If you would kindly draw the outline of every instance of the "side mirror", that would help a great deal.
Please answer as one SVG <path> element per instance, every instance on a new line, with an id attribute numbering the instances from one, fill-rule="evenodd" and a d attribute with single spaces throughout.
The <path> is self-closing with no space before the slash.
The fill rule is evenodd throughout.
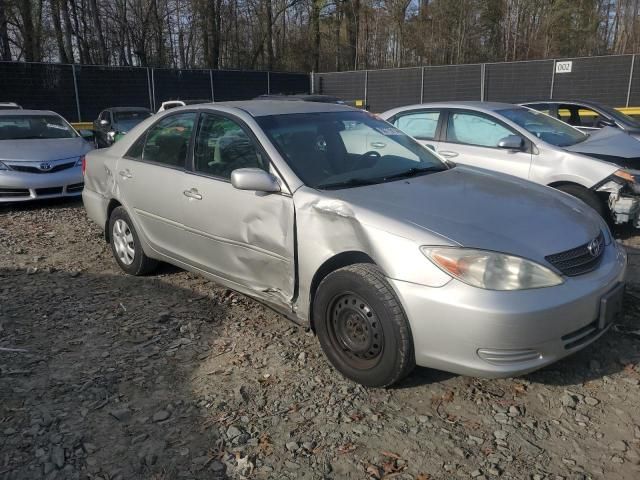
<path id="1" fill-rule="evenodd" d="M 281 188 L 275 176 L 259 168 L 241 168 L 233 171 L 231 175 L 231 183 L 234 188 L 241 190 L 246 190 L 273 193 L 281 191 Z"/>
<path id="2" fill-rule="evenodd" d="M 510 135 L 505 137 L 499 141 L 498 146 L 499 148 L 511 150 L 520 150 L 523 148 L 524 142 L 523 138 L 517 135 Z"/>
<path id="3" fill-rule="evenodd" d="M 99 125 L 104 127 L 109 125 L 110 124 L 108 120 L 107 120 L 104 119 L 99 121 Z"/>
<path id="4" fill-rule="evenodd" d="M 92 130 L 82 129 L 78 131 L 82 138 L 87 139 L 85 140 L 90 140 L 94 139 L 94 133 Z"/>
<path id="5" fill-rule="evenodd" d="M 601 118 L 597 121 L 597 125 L 599 128 L 608 127 L 612 127 L 616 128 L 617 126 L 615 122 L 613 120 L 605 118 Z"/>

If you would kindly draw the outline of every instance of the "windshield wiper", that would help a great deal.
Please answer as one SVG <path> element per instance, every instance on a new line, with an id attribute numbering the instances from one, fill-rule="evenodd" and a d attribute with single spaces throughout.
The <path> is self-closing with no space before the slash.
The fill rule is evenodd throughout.
<path id="1" fill-rule="evenodd" d="M 413 167 L 405 171 L 390 175 L 385 176 L 383 179 L 385 181 L 396 179 L 413 177 L 419 175 L 426 173 L 433 173 L 445 170 L 447 169 L 442 167 L 436 166 L 432 166 L 430 167 L 422 167 L 424 168 Z"/>
<path id="2" fill-rule="evenodd" d="M 370 179 L 351 178 L 344 181 L 332 183 L 320 184 L 315 186 L 315 188 L 320 189 L 326 189 L 343 188 L 362 186 L 372 185 L 380 182 L 380 180 Z"/>

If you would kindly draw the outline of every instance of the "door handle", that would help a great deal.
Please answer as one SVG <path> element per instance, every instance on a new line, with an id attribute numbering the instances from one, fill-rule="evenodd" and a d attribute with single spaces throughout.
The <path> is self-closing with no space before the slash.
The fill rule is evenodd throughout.
<path id="1" fill-rule="evenodd" d="M 458 156 L 459 155 L 457 152 L 449 151 L 438 151 L 437 153 L 446 158 L 454 158 Z"/>
<path id="2" fill-rule="evenodd" d="M 125 169 L 118 172 L 121 177 L 124 178 L 132 178 L 132 175 L 129 169 Z"/>
<path id="3" fill-rule="evenodd" d="M 386 147 L 386 143 L 382 142 L 371 142 L 371 144 L 370 144 L 373 148 L 380 149 Z"/>
<path id="4" fill-rule="evenodd" d="M 183 191 L 184 195 L 189 198 L 198 200 L 202 200 L 202 195 L 200 194 L 199 193 L 197 189 L 193 188 L 192 189 Z"/>

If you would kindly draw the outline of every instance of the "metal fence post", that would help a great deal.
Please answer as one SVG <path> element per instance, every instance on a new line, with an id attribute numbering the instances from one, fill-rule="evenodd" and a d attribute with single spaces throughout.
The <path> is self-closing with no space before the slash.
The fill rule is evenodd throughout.
<path id="1" fill-rule="evenodd" d="M 267 71 L 267 94 L 269 94 L 271 93 L 270 82 L 270 71 Z"/>
<path id="2" fill-rule="evenodd" d="M 153 111 L 155 111 L 153 103 L 153 100 L 151 86 L 151 82 L 149 69 L 148 67 L 146 68 L 147 78 L 148 95 L 149 101 L 149 108 Z"/>
<path id="3" fill-rule="evenodd" d="M 211 96 L 212 102 L 215 102 L 214 87 L 213 76 L 213 72 L 211 69 L 209 70 L 210 82 Z"/>
<path id="4" fill-rule="evenodd" d="M 556 64 L 557 59 L 554 59 L 553 62 L 552 71 L 552 75 L 550 91 L 550 97 L 551 101 L 553 99 L 554 87 L 555 78 Z"/>
<path id="5" fill-rule="evenodd" d="M 152 102 L 153 106 L 152 107 L 152 111 L 156 112 L 155 92 L 155 86 L 154 69 L 152 68 L 150 69 L 151 73 L 151 86 Z"/>
<path id="6" fill-rule="evenodd" d="M 363 106 L 365 110 L 367 109 L 368 105 L 368 70 L 365 70 L 365 74 L 364 91 L 364 104 Z"/>
<path id="7" fill-rule="evenodd" d="M 424 84 L 425 66 L 421 67 L 421 83 L 420 98 L 420 102 L 422 105 L 424 98 Z"/>
<path id="8" fill-rule="evenodd" d="M 314 75 L 313 69 L 310 74 L 310 94 L 315 94 Z"/>
<path id="9" fill-rule="evenodd" d="M 481 90 L 480 100 L 485 102 L 485 85 L 486 79 L 485 81 L 486 71 L 486 64 L 482 62 L 481 67 L 481 82 L 480 86 Z"/>
<path id="10" fill-rule="evenodd" d="M 627 94 L 626 101 L 626 107 L 629 107 L 631 91 L 633 78 L 634 67 L 636 55 L 634 54 L 632 57 L 630 72 L 629 79 Z"/>
<path id="11" fill-rule="evenodd" d="M 78 122 L 82 122 L 81 117 L 81 113 L 79 97 L 77 82 L 76 73 L 76 68 L 75 64 L 72 64 L 72 72 L 74 88 L 77 111 Z"/>

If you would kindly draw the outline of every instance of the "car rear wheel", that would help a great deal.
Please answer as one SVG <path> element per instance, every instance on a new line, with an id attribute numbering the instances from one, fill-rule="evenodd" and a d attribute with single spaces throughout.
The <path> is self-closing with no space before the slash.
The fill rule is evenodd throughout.
<path id="1" fill-rule="evenodd" d="M 316 332 L 325 355 L 336 369 L 346 377 L 365 386 L 376 387 L 387 387 L 399 381 L 412 371 L 415 365 L 413 343 L 409 325 L 399 300 L 382 273 L 374 264 L 355 264 L 335 271 L 325 277 L 318 287 L 313 308 Z"/>
<path id="2" fill-rule="evenodd" d="M 596 211 L 599 215 L 605 219 L 608 219 L 608 212 L 602 200 L 593 192 L 579 185 L 574 185 L 561 185 L 557 187 L 557 189 L 573 196 L 585 203 Z"/>
<path id="3" fill-rule="evenodd" d="M 131 220 L 126 211 L 123 207 L 117 207 L 113 211 L 110 217 L 109 226 L 109 236 L 113 254 L 118 264 L 122 270 L 131 275 L 144 275 L 152 272 L 157 266 L 158 262 L 146 256 L 142 248 L 136 231 Z"/>

